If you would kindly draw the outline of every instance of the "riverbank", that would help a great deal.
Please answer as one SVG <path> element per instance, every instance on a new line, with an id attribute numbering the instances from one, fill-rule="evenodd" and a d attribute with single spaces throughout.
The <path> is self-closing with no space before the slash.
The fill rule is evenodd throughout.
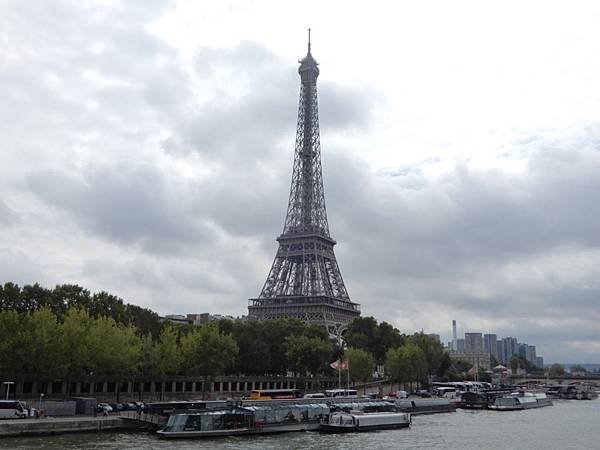
<path id="1" fill-rule="evenodd" d="M 121 418 L 117 416 L 95 417 L 79 417 L 66 417 L 12 420 L 6 420 L 0 421 L 0 438 L 9 437 L 32 436 L 44 436 L 67 433 L 90 432 L 115 431 L 128 430 L 140 428 L 139 422 Z"/>
<path id="2" fill-rule="evenodd" d="M 410 428 L 340 435 L 328 435 L 315 432 L 288 433 L 259 436 L 241 436 L 228 438 L 200 439 L 185 439 L 176 442 L 159 439 L 154 433 L 131 431 L 126 432 L 65 434 L 48 437 L 27 437 L 0 439 L 0 450 L 29 450 L 33 448 L 48 450 L 119 450 L 132 448 L 139 449 L 168 450 L 176 447 L 182 450 L 288 450 L 296 449 L 311 450 L 336 450 L 342 448 L 349 450 L 386 450 L 397 448 L 416 450 L 445 450 L 449 449 L 476 450 L 491 448 L 495 450 L 512 450 L 516 449 L 543 450 L 557 449 L 586 450 L 597 448 L 600 440 L 600 429 L 597 424 L 600 413 L 600 400 L 576 402 L 558 399 L 552 407 L 500 414 L 493 411 L 460 410 L 455 413 L 418 416 L 414 417 Z"/>

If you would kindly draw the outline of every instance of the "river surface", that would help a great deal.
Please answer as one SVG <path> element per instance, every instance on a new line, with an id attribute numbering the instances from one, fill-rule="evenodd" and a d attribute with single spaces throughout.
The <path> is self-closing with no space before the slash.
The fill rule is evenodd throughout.
<path id="1" fill-rule="evenodd" d="M 0 439 L 0 448 L 20 449 L 41 448 L 45 450 L 72 449 L 220 449 L 243 450 L 298 449 L 357 449 L 364 450 L 387 449 L 459 449 L 463 450 L 486 449 L 600 449 L 600 399 L 590 401 L 555 401 L 553 406 L 532 410 L 512 412 L 458 410 L 457 412 L 414 417 L 411 427 L 406 429 L 337 435 L 326 435 L 315 432 L 303 432 L 272 435 L 171 441 L 160 440 L 154 435 L 144 432 L 115 432 L 62 435 L 48 437 Z"/>

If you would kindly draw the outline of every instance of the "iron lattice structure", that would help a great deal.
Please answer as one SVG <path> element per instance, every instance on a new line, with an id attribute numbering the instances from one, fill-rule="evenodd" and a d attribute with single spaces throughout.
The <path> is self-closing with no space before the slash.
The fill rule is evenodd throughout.
<path id="1" fill-rule="evenodd" d="M 350 300 L 339 269 L 333 249 L 336 241 L 331 238 L 327 218 L 322 176 L 317 90 L 318 64 L 311 54 L 309 35 L 308 54 L 300 61 L 299 72 L 301 84 L 293 170 L 289 200 L 283 233 L 278 237 L 279 247 L 270 271 L 259 297 L 249 300 L 249 316 L 261 320 L 293 317 L 324 326 L 331 334 L 339 335 L 346 325 L 360 314 L 360 306 Z"/>

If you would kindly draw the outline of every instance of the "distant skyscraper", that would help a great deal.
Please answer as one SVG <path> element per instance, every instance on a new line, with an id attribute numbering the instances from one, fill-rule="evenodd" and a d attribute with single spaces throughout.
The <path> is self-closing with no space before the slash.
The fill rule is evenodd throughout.
<path id="1" fill-rule="evenodd" d="M 465 333 L 465 352 L 470 353 L 483 353 L 483 342 L 482 333 Z"/>
<path id="2" fill-rule="evenodd" d="M 456 351 L 459 352 L 465 352 L 465 339 L 457 339 L 456 342 Z"/>
<path id="3" fill-rule="evenodd" d="M 505 364 L 509 363 L 513 355 L 519 355 L 519 347 L 517 339 L 512 337 L 506 337 L 502 339 L 504 347 L 504 362 Z"/>
<path id="4" fill-rule="evenodd" d="M 456 320 L 452 320 L 452 350 L 457 351 L 457 331 Z"/>
<path id="5" fill-rule="evenodd" d="M 537 356 L 536 359 L 535 364 L 537 367 L 544 368 L 544 358 L 540 356 Z"/>
<path id="6" fill-rule="evenodd" d="M 497 343 L 497 348 L 498 362 L 501 364 L 506 365 L 507 361 L 506 360 L 506 355 L 505 344 L 504 340 L 498 340 Z"/>
<path id="7" fill-rule="evenodd" d="M 530 362 L 533 364 L 536 364 L 536 357 L 537 359 L 536 350 L 536 346 L 534 345 L 528 345 L 526 344 L 525 358 Z"/>
<path id="8" fill-rule="evenodd" d="M 485 334 L 483 337 L 484 351 L 488 353 L 498 361 L 499 361 L 498 353 L 497 336 L 496 334 Z"/>

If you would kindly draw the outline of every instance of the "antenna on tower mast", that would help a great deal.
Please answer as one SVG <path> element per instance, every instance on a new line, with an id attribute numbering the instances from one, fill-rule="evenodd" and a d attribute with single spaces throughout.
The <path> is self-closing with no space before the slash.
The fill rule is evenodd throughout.
<path id="1" fill-rule="evenodd" d="M 308 52 L 310 55 L 311 49 L 311 36 L 310 38 L 311 32 L 311 28 L 308 28 Z"/>

